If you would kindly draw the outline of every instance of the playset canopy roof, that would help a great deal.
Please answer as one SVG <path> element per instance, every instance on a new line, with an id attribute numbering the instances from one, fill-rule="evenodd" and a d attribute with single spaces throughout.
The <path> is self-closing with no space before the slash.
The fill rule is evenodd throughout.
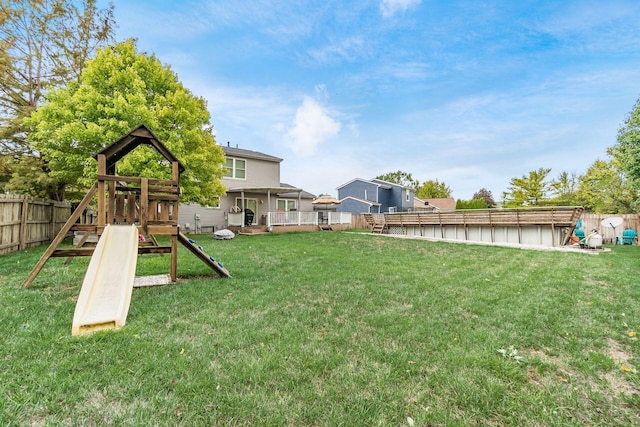
<path id="1" fill-rule="evenodd" d="M 178 160 L 156 136 L 143 123 L 94 155 L 97 160 L 99 154 L 104 154 L 106 158 L 106 163 L 107 171 L 112 172 L 116 163 L 140 145 L 143 144 L 149 145 L 156 149 L 164 158 L 170 162 L 177 162 L 180 173 L 184 172 L 185 168 Z"/>

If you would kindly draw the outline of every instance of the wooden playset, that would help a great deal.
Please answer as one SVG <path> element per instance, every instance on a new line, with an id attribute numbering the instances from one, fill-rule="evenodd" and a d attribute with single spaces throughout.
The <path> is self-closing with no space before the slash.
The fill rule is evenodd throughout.
<path id="1" fill-rule="evenodd" d="M 50 257 L 62 257 L 93 256 L 95 248 L 84 246 L 88 236 L 95 233 L 100 237 L 108 225 L 136 225 L 139 236 L 145 236 L 144 241 L 140 241 L 137 250 L 137 254 L 170 254 L 170 270 L 169 277 L 172 282 L 177 281 L 177 269 L 178 243 L 182 244 L 210 267 L 221 277 L 230 277 L 229 273 L 223 265 L 207 254 L 193 241 L 181 233 L 178 226 L 178 218 L 180 187 L 180 175 L 186 169 L 145 125 L 140 125 L 95 155 L 98 165 L 97 180 L 69 218 L 23 283 L 22 288 L 29 287 Z M 142 144 L 152 147 L 171 165 L 171 179 L 160 179 L 117 175 L 117 162 Z M 92 224 L 82 224 L 78 221 L 84 211 L 97 194 L 97 216 Z M 69 232 L 85 232 L 83 239 L 71 248 L 58 248 Z M 156 236 L 170 236 L 171 245 L 165 246 L 159 245 Z"/>

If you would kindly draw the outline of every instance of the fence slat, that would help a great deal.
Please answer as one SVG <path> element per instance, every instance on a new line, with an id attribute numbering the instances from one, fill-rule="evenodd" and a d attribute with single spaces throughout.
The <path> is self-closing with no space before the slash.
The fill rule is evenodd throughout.
<path id="1" fill-rule="evenodd" d="M 9 194 L 11 195 L 0 195 L 0 255 L 51 242 L 71 214 L 72 208 L 70 203 Z"/>

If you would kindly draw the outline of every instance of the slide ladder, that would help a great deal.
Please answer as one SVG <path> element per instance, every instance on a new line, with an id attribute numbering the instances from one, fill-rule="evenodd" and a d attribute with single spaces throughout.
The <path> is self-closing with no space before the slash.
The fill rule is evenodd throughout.
<path id="1" fill-rule="evenodd" d="M 79 335 L 105 329 L 117 329 L 122 327 L 125 323 L 129 308 L 135 275 L 138 251 L 138 228 L 134 225 L 107 225 L 104 230 L 91 257 L 75 309 L 72 328 L 72 335 Z"/>
<path id="2" fill-rule="evenodd" d="M 224 266 L 221 262 L 216 261 L 215 258 L 209 255 L 203 250 L 202 246 L 199 246 L 194 240 L 190 239 L 185 235 L 181 233 L 178 234 L 178 239 L 183 245 L 215 271 L 222 277 L 231 277 L 230 273 Z"/>

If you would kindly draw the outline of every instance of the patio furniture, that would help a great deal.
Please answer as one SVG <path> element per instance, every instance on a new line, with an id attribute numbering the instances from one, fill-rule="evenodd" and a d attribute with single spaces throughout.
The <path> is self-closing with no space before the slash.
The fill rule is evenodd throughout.
<path id="1" fill-rule="evenodd" d="M 616 237 L 616 244 L 627 245 L 634 245 L 635 240 L 637 239 L 638 235 L 637 231 L 634 229 L 625 229 L 623 232 L 621 237 Z"/>

